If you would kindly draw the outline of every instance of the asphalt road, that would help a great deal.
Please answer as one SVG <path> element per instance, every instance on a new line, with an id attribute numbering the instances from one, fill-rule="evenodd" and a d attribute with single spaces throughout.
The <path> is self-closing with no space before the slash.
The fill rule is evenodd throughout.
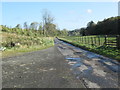
<path id="1" fill-rule="evenodd" d="M 44 50 L 27 53 L 23 55 L 12 57 L 2 59 L 2 74 L 3 72 L 2 79 L 3 79 L 2 86 L 4 88 L 84 88 L 84 86 L 81 82 L 80 80 L 76 79 L 75 75 L 71 73 L 70 67 L 65 59 L 65 58 L 60 52 L 57 47 L 57 45 L 54 45 L 56 46 Z"/>
<path id="2" fill-rule="evenodd" d="M 120 84 L 120 62 L 119 64 L 116 60 L 110 59 L 108 58 L 91 52 L 87 51 L 84 50 L 71 45 L 71 44 L 66 43 L 62 41 L 60 41 L 56 39 L 56 43 L 57 42 L 59 51 L 63 54 L 66 59 L 68 63 L 71 67 L 70 70 L 71 68 L 72 74 L 73 72 L 75 76 L 76 74 L 76 78 L 82 81 L 83 84 L 88 88 L 119 88 Z"/>
<path id="3" fill-rule="evenodd" d="M 27 53 L 23 55 L 6 58 L 2 59 L 2 69 L 3 73 L 2 77 L 3 81 L 2 84 L 3 88 L 117 88 L 119 87 L 118 83 L 119 79 L 118 75 L 119 71 L 119 63 L 114 60 L 89 52 L 73 46 L 57 39 L 55 39 L 55 46 L 44 50 Z"/>

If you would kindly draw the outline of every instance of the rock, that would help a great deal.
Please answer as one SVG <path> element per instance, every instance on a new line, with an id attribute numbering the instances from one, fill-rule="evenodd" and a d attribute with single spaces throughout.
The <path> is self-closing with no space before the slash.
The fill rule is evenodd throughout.
<path id="1" fill-rule="evenodd" d="M 5 51 L 6 47 L 0 47 L 0 51 Z"/>

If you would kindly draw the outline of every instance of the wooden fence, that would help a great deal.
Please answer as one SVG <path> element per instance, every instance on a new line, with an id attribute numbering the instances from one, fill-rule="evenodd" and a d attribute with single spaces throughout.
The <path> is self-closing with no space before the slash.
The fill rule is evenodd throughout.
<path id="1" fill-rule="evenodd" d="M 94 45 L 99 46 L 104 46 L 102 45 L 107 46 L 113 47 L 119 49 L 120 49 L 120 35 L 104 35 L 100 36 L 85 36 L 77 37 L 75 40 L 77 39 L 79 42 L 80 43 L 84 44 L 88 44 L 92 46 L 96 46 Z"/>

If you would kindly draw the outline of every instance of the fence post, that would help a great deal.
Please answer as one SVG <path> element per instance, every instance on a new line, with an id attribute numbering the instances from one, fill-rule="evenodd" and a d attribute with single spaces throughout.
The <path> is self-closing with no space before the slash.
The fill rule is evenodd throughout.
<path id="1" fill-rule="evenodd" d="M 81 42 L 83 45 L 83 35 L 81 38 Z"/>
<path id="2" fill-rule="evenodd" d="M 86 35 L 84 38 L 85 43 L 86 45 Z"/>
<path id="3" fill-rule="evenodd" d="M 81 35 L 80 37 L 80 44 L 81 42 Z"/>
<path id="4" fill-rule="evenodd" d="M 93 37 L 91 37 L 91 40 L 92 44 L 91 44 L 93 47 Z"/>
<path id="5" fill-rule="evenodd" d="M 105 41 L 104 44 L 106 47 L 107 43 L 107 35 L 103 36 L 105 37 Z"/>
<path id="6" fill-rule="evenodd" d="M 83 37 L 83 45 L 84 43 L 84 35 Z"/>
<path id="7" fill-rule="evenodd" d="M 90 44 L 89 41 L 89 36 L 87 37 L 88 41 L 88 44 Z"/>
<path id="8" fill-rule="evenodd" d="M 94 37 L 95 46 L 96 44 L 97 46 L 96 41 L 96 37 Z"/>
<path id="9" fill-rule="evenodd" d="M 98 41 L 100 47 L 100 36 L 98 36 Z"/>
<path id="10" fill-rule="evenodd" d="M 120 49 L 120 35 L 118 35 L 117 38 L 117 48 Z"/>

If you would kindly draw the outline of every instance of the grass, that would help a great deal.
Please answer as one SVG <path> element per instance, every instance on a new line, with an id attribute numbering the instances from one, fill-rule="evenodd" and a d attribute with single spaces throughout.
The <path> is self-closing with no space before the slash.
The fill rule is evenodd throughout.
<path id="1" fill-rule="evenodd" d="M 95 44 L 91 45 L 90 40 L 88 44 L 88 42 L 86 43 L 81 43 L 79 39 L 81 37 L 77 37 L 73 36 L 75 37 L 69 37 L 71 36 L 67 37 L 69 36 L 65 37 L 61 37 L 60 39 L 64 41 L 74 45 L 78 47 L 82 48 L 86 50 L 94 52 L 107 57 L 118 60 L 119 62 L 120 60 L 120 50 L 116 49 L 115 48 L 110 46 L 106 46 L 103 44 L 99 45 Z M 101 42 L 104 43 L 104 40 L 102 36 L 101 38 Z M 115 38 L 110 38 L 110 40 L 115 40 Z M 98 37 L 96 36 L 91 36 L 94 37 Z"/>
<path id="2" fill-rule="evenodd" d="M 29 52 L 41 50 L 54 46 L 54 44 L 48 44 L 50 45 L 42 46 L 32 46 L 28 48 L 24 49 L 25 48 L 14 49 L 16 48 L 8 49 L 7 50 L 2 52 L 1 50 L 2 55 L 2 59 L 3 58 L 14 56 L 23 54 L 27 52 Z"/>
<path id="3" fill-rule="evenodd" d="M 93 35 L 93 36 L 67 36 L 67 37 L 60 37 L 64 39 L 64 38 L 73 42 L 80 43 L 80 44 L 88 44 L 89 43 L 89 46 L 91 46 L 91 45 L 96 45 L 96 46 L 103 46 L 105 41 L 105 37 L 102 35 L 97 36 L 97 35 Z M 113 44 L 113 43 L 110 43 L 110 40 L 111 42 L 116 42 L 116 37 L 107 37 L 107 42 L 109 42 L 109 44 Z M 116 43 L 114 43 L 114 45 L 116 45 Z M 114 47 L 113 45 L 110 46 Z"/>
<path id="4" fill-rule="evenodd" d="M 4 51 L 1 51 L 2 55 L 2 58 L 13 56 L 20 55 L 20 54 L 24 54 L 26 52 L 30 52 L 44 49 L 48 48 L 54 45 L 54 40 L 53 42 L 54 37 L 33 37 L 29 36 L 19 35 L 8 33 L 2 33 L 4 32 L 0 33 L 1 36 L 2 34 L 2 38 L 1 42 L 2 40 L 1 45 L 1 47 L 5 47 L 8 48 Z M 11 44 L 11 42 L 16 43 L 14 44 L 19 43 L 19 45 L 11 46 L 10 42 Z"/>

